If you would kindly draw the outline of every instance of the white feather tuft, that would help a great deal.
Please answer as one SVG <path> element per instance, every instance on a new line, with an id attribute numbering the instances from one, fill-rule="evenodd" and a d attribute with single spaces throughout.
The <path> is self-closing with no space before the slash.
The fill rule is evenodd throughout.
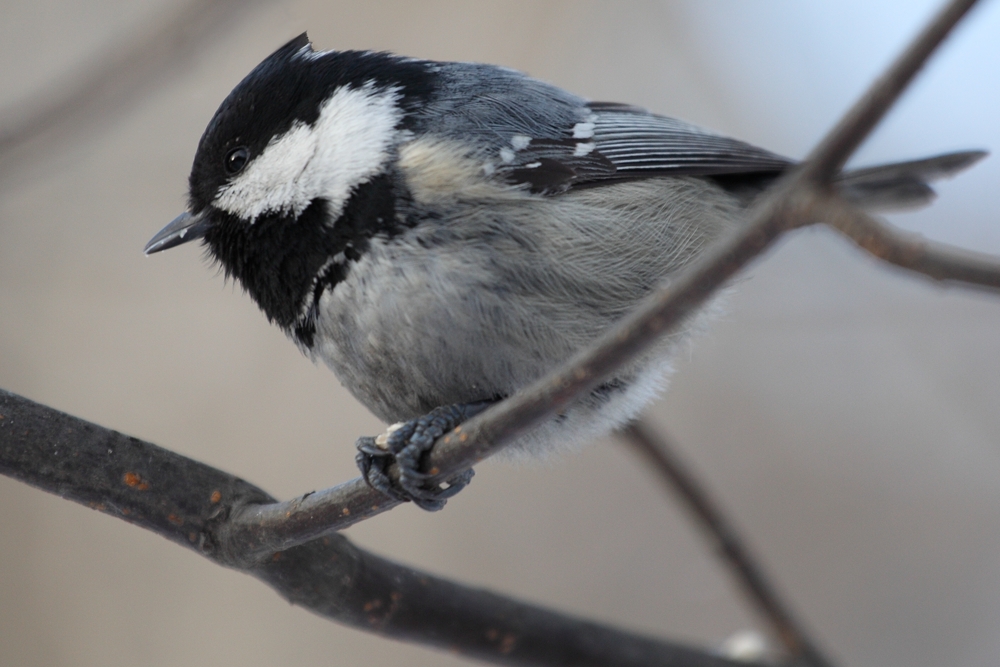
<path id="1" fill-rule="evenodd" d="M 514 135 L 511 139 L 511 144 L 514 150 L 522 150 L 528 146 L 531 141 L 531 137 L 524 135 Z"/>
<path id="2" fill-rule="evenodd" d="M 595 127 L 595 123 L 591 121 L 582 122 L 576 123 L 573 128 L 573 139 L 591 139 L 594 135 Z"/>

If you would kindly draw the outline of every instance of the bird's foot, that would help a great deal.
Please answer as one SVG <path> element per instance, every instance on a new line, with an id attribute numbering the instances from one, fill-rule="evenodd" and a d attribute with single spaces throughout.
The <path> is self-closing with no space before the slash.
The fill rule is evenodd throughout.
<path id="1" fill-rule="evenodd" d="M 391 426 L 379 437 L 360 437 L 356 444 L 358 451 L 356 460 L 365 480 L 371 487 L 396 500 L 411 501 L 424 510 L 433 511 L 440 510 L 448 499 L 465 487 L 474 475 L 474 471 L 469 469 L 445 479 L 444 484 L 430 481 L 433 475 L 422 470 L 425 459 L 437 439 L 463 422 L 489 407 L 495 401 L 483 401 L 475 403 L 442 406 L 419 418 Z M 399 480 L 394 482 L 387 473 L 393 461 L 399 466 Z"/>

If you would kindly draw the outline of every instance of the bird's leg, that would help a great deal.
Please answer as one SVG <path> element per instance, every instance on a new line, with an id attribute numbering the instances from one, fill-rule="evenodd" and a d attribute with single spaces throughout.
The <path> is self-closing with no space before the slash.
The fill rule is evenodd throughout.
<path id="1" fill-rule="evenodd" d="M 425 458 L 438 438 L 496 402 L 490 400 L 473 403 L 442 406 L 419 418 L 391 426 L 386 433 L 377 437 L 360 437 L 356 444 L 358 451 L 356 459 L 365 481 L 373 488 L 394 499 L 413 502 L 424 510 L 433 511 L 441 509 L 447 500 L 466 486 L 475 472 L 469 469 L 444 480 L 446 486 L 428 481 L 433 476 L 422 471 Z M 394 462 L 399 466 L 399 479 L 396 483 L 388 476 L 388 468 Z"/>

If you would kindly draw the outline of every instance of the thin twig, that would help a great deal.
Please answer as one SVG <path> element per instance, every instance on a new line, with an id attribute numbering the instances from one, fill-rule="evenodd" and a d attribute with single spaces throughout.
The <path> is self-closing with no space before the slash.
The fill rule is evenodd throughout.
<path id="1" fill-rule="evenodd" d="M 976 0 L 954 0 L 931 23 L 815 149 L 807 162 L 782 178 L 751 210 L 748 223 L 735 235 L 718 243 L 685 269 L 666 287 L 653 293 L 637 309 L 595 343 L 555 371 L 440 438 L 429 456 L 429 470 L 441 479 L 485 459 L 540 422 L 566 408 L 577 397 L 593 389 L 628 360 L 640 354 L 663 335 L 675 329 L 729 279 L 758 256 L 784 231 L 819 220 L 817 207 L 830 187 L 829 166 L 841 164 L 882 118 L 931 53 Z M 389 509 L 394 503 L 384 501 L 367 504 L 376 497 L 356 479 L 305 498 L 268 507 L 248 507 L 233 516 L 226 537 L 238 544 L 252 545 L 260 554 L 301 543 Z M 288 511 L 298 518 L 295 531 L 286 525 Z M 360 508 L 361 514 L 339 515 L 343 508 Z"/>
<path id="2" fill-rule="evenodd" d="M 881 260 L 939 281 L 1000 290 L 1000 258 L 928 240 L 920 235 L 905 232 L 877 219 L 837 197 L 828 197 L 817 209 L 827 224 L 841 232 L 862 249 Z"/>
<path id="3" fill-rule="evenodd" d="M 818 667 L 831 667 L 832 663 L 821 652 L 771 583 L 744 540 L 691 470 L 681 461 L 668 437 L 640 420 L 622 430 L 621 437 L 650 463 L 666 488 L 680 498 L 690 513 L 714 543 L 717 552 L 725 562 L 757 611 L 769 622 L 776 637 L 795 661 Z"/>
<path id="4" fill-rule="evenodd" d="M 216 530 L 234 508 L 247 503 L 273 503 L 273 498 L 260 489 L 232 475 L 154 445 L 87 422 L 0 390 L 0 473 L 150 530 L 219 563 L 245 572 L 267 583 L 291 602 L 336 621 L 387 637 L 439 647 L 472 658 L 506 665 L 591 666 L 736 667 L 743 665 L 695 648 L 654 639 L 537 607 L 483 590 L 471 588 L 394 563 L 361 550 L 339 534 L 275 554 L 266 560 L 250 562 L 215 542 Z"/>
<path id="5" fill-rule="evenodd" d="M 60 81 L 60 85 L 50 89 L 60 91 L 56 97 L 41 97 L 5 111 L 0 121 L 0 179 L 23 170 L 25 159 L 36 159 L 68 139 L 82 135 L 78 125 L 87 121 L 106 123 L 117 116 L 136 98 L 162 84 L 164 77 L 190 63 L 203 47 L 219 36 L 220 31 L 262 0 L 189 0 L 183 5 L 153 19 L 126 43 L 111 50 Z M 49 141 L 38 146 L 36 141 L 44 136 Z M 31 143 L 30 151 L 22 151 Z"/>

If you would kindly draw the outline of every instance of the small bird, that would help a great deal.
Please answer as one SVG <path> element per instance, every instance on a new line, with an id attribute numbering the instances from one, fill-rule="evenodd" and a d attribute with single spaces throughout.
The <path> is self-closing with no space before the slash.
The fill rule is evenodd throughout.
<path id="1" fill-rule="evenodd" d="M 147 255 L 200 238 L 212 256 L 311 359 L 326 363 L 354 396 L 391 427 L 386 436 L 358 440 L 358 462 L 369 484 L 395 498 L 435 510 L 467 483 L 472 471 L 432 485 L 420 468 L 436 437 L 545 374 L 592 341 L 716 240 L 742 225 L 745 209 L 795 161 L 733 139 L 629 105 L 588 101 L 513 70 L 485 64 L 436 62 L 365 51 L 315 51 L 303 33 L 263 60 L 224 100 L 199 141 L 189 181 L 189 209 L 149 240 Z M 699 323 L 696 317 L 680 333 L 667 338 L 561 414 L 512 445 L 517 451 L 538 451 L 553 442 L 586 440 L 629 422 L 660 391 L 677 345 Z M 885 209 L 925 204 L 934 196 L 927 181 L 959 171 L 985 155 L 978 150 L 844 173 L 837 184 L 844 195 L 862 206 Z M 400 465 L 398 483 L 385 474 L 392 460 Z"/>

